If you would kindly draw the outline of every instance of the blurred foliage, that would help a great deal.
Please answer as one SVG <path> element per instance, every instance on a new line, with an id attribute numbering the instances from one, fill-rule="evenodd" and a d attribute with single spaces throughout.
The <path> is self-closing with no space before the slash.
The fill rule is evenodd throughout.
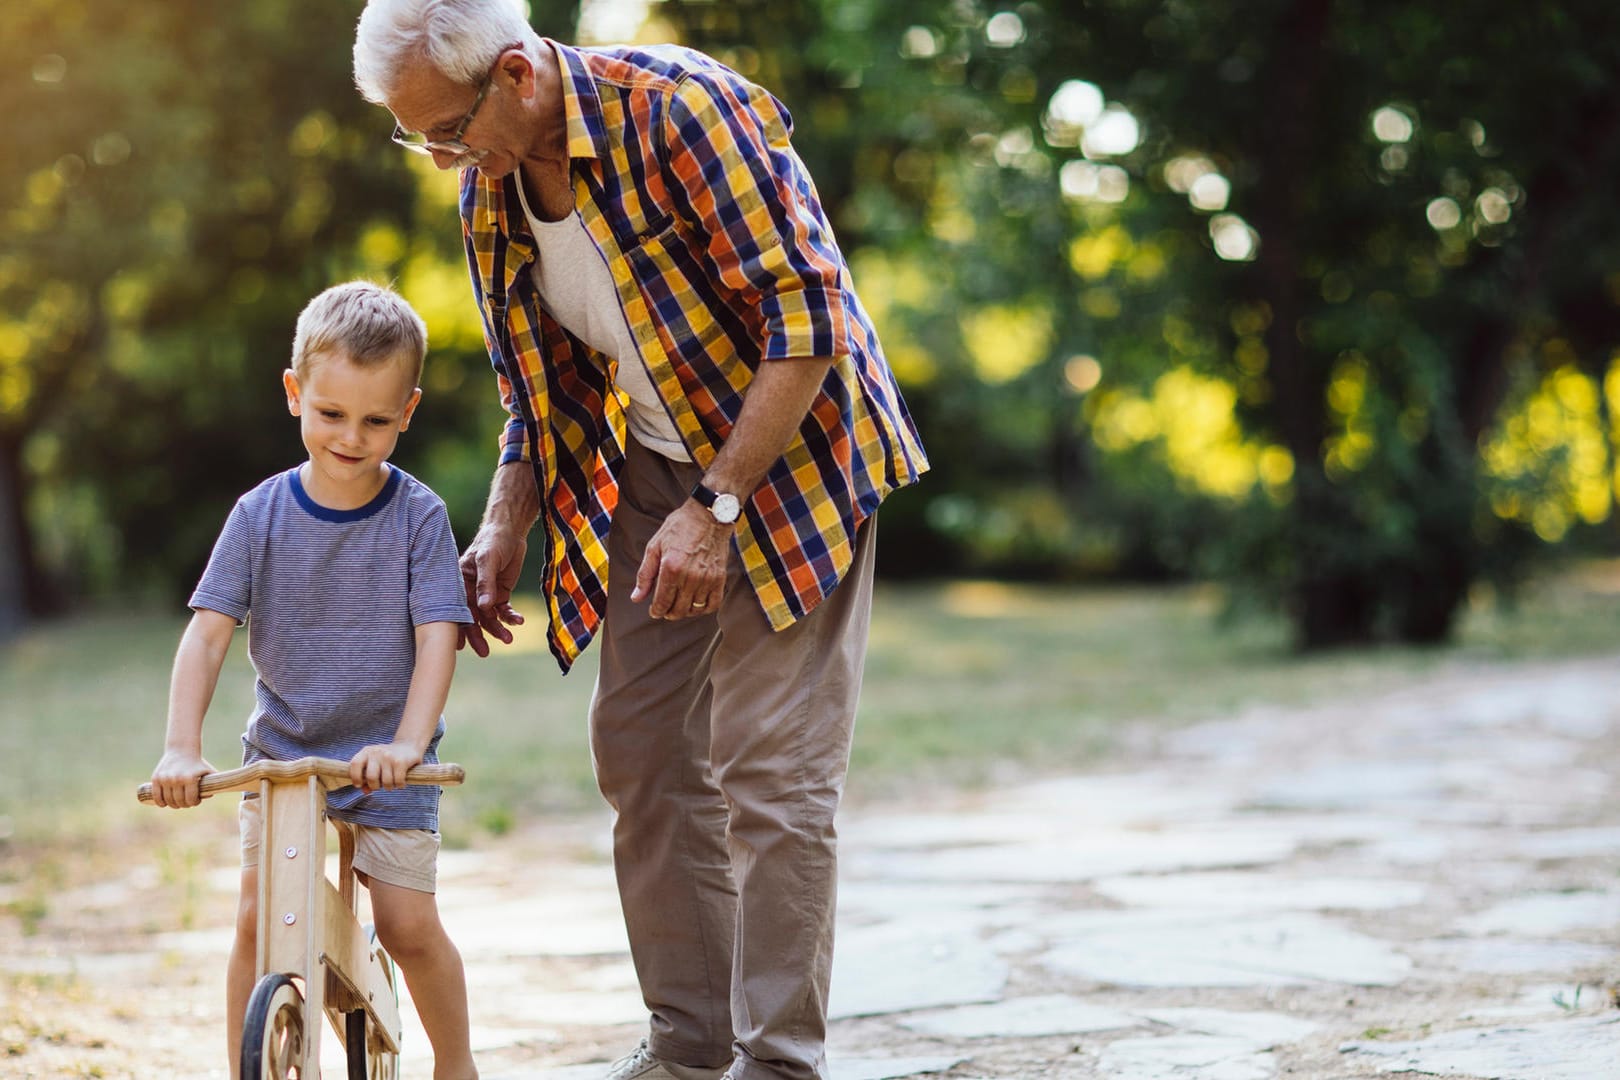
<path id="1" fill-rule="evenodd" d="M 20 546 L 36 608 L 54 604 L 43 585 L 51 577 L 74 593 L 159 593 L 169 600 L 197 575 L 231 501 L 252 483 L 295 462 L 302 451 L 279 387 L 298 311 L 321 288 L 356 275 L 396 284 L 429 322 L 431 352 L 424 402 L 396 460 L 428 481 L 474 492 L 451 503 L 467 531 L 474 525 L 491 465 L 499 411 L 462 262 L 453 178 L 419 168 L 387 140 L 391 119 L 353 90 L 349 56 L 360 3 L 292 0 L 226 6 L 183 0 L 135 6 L 99 0 L 18 0 L 0 9 L 0 103 L 12 123 L 12 146 L 0 164 L 0 482 L 0 528 L 28 521 Z M 556 34 L 572 26 L 573 4 L 536 5 L 538 24 Z"/>
<path id="2" fill-rule="evenodd" d="M 1384 638 L 1443 639 L 1470 585 L 1483 577 L 1510 586 L 1544 545 L 1570 539 L 1614 546 L 1615 436 L 1612 414 L 1620 399 L 1620 223 L 1608 204 L 1620 173 L 1620 9 L 1578 2 L 1378 5 L 1350 0 L 1097 0 L 1069 3 L 746 1 L 725 5 L 667 0 L 652 11 L 693 45 L 749 62 L 798 111 L 798 141 L 818 153 L 860 288 L 879 321 L 941 474 L 911 526 L 951 547 L 909 546 L 921 566 L 947 565 L 1050 577 L 1094 572 L 1223 575 L 1247 586 L 1238 595 L 1289 611 L 1304 646 Z"/>
<path id="3" fill-rule="evenodd" d="M 1582 2 L 1372 5 L 1364 0 L 1091 0 L 993 5 L 971 0 L 665 0 L 647 5 L 639 41 L 677 40 L 711 52 L 780 96 L 923 433 L 936 471 L 884 509 L 886 574 L 988 573 L 1035 578 L 1217 576 L 1243 583 L 1241 597 L 1290 612 L 1302 644 L 1443 638 L 1472 582 L 1511 583 L 1552 544 L 1614 548 L 1620 329 L 1620 222 L 1607 203 L 1620 178 L 1620 8 Z M 420 167 L 387 142 L 388 119 L 350 86 L 349 51 L 359 1 L 273 0 L 227 9 L 186 0 L 132 7 L 101 0 L 17 0 L 0 10 L 0 101 L 16 128 L 0 180 L 0 579 L 11 534 L 38 608 L 47 574 L 79 594 L 182 589 L 200 564 L 230 499 L 300 450 L 275 385 L 300 305 L 326 284 L 357 273 L 395 282 L 428 318 L 433 348 L 423 408 L 397 459 L 444 493 L 463 536 L 476 524 L 499 418 L 460 259 L 451 179 Z M 571 40 L 578 4 L 533 2 L 540 32 Z M 636 9 L 590 0 L 587 16 Z"/>

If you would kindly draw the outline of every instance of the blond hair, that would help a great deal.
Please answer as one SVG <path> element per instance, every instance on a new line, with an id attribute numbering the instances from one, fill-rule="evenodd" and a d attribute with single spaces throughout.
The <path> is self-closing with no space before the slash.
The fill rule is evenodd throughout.
<path id="1" fill-rule="evenodd" d="M 412 386 L 420 381 L 426 353 L 427 333 L 423 320 L 403 298 L 389 288 L 366 281 L 351 281 L 325 289 L 308 303 L 298 318 L 292 353 L 292 369 L 300 379 L 306 377 L 315 357 L 339 352 L 352 363 L 363 368 L 379 367 L 391 361 L 401 361 L 412 373 Z"/>

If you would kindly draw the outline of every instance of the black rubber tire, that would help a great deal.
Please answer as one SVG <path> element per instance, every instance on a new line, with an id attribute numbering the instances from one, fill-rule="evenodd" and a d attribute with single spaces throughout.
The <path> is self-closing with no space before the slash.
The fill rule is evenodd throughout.
<path id="1" fill-rule="evenodd" d="M 373 1063 L 367 1052 L 368 1018 L 363 1008 L 345 1014 L 345 1039 L 348 1079 L 353 1080 L 376 1080 L 372 1072 Z M 398 1055 L 388 1055 L 376 1061 L 380 1075 L 386 1078 L 397 1078 L 399 1071 Z M 397 975 L 391 958 L 384 952 L 383 957 L 388 969 L 390 982 L 394 989 L 394 1003 L 398 1002 Z M 376 948 L 378 944 L 375 926 L 367 923 L 363 928 L 371 947 Z"/>
<path id="2" fill-rule="evenodd" d="M 284 974 L 274 973 L 263 976 L 254 987 L 245 1011 L 240 1061 L 241 1080 L 289 1080 L 302 1071 L 303 1021 L 303 998 L 293 980 Z M 291 1045 L 276 1045 L 275 1040 L 284 1039 Z"/>
<path id="3" fill-rule="evenodd" d="M 367 1016 L 364 1008 L 345 1013 L 345 1039 L 347 1062 L 347 1073 L 349 1080 L 370 1080 L 366 1046 L 367 1038 Z"/>

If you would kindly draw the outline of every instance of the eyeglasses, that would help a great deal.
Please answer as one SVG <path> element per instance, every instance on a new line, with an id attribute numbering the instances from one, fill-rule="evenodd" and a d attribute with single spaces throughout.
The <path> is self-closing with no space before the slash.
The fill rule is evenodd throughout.
<path id="1" fill-rule="evenodd" d="M 392 136 L 392 141 L 408 150 L 425 155 L 440 153 L 457 156 L 470 152 L 471 148 L 462 141 L 462 137 L 472 122 L 492 86 L 495 68 L 492 66 L 482 83 L 472 104 L 452 136 L 447 139 L 433 140 L 423 133 L 406 131 L 396 123 Z"/>

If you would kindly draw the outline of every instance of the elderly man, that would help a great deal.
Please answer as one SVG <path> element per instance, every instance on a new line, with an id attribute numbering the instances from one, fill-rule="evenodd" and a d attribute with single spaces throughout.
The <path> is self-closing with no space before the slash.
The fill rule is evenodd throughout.
<path id="1" fill-rule="evenodd" d="M 522 619 L 509 600 L 537 522 L 550 645 L 564 671 L 600 631 L 600 672 L 588 720 L 599 787 L 615 812 L 614 861 L 634 963 L 651 1018 L 648 1038 L 608 1073 L 615 1080 L 822 1079 L 836 881 L 834 814 L 843 789 L 868 630 L 875 513 L 883 498 L 927 469 L 924 453 L 804 166 L 789 143 L 790 117 L 772 96 L 706 56 L 680 47 L 576 49 L 536 36 L 512 0 L 371 0 L 359 21 L 354 62 L 360 91 L 395 115 L 395 141 L 461 173 L 461 216 L 474 291 L 508 420 L 484 521 L 461 561 L 477 624 L 464 637 L 480 657 Z"/>

